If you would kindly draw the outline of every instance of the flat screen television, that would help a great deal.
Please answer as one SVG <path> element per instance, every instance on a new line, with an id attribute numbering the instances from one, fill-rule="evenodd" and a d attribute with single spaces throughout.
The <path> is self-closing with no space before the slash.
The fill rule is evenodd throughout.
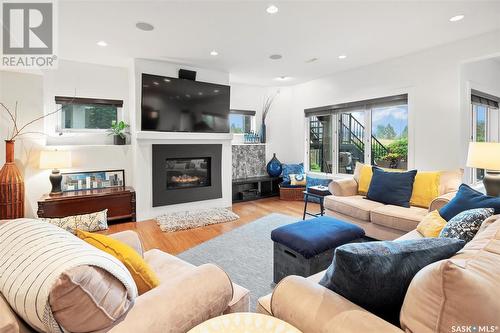
<path id="1" fill-rule="evenodd" d="M 229 86 L 196 81 L 146 74 L 142 74 L 141 130 L 146 131 L 192 132 L 229 133 L 230 90 Z"/>

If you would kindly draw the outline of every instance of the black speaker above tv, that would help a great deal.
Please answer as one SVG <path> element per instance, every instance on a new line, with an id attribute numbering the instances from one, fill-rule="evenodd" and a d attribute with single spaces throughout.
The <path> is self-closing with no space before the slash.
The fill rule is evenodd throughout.
<path id="1" fill-rule="evenodd" d="M 230 90 L 229 86 L 196 81 L 188 79 L 175 78 L 146 74 L 142 74 L 141 131 L 192 132 L 229 133 Z"/>

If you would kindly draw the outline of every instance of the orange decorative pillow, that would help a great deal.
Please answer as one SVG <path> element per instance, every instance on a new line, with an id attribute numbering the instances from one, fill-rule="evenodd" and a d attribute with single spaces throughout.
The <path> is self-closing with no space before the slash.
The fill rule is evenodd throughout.
<path id="1" fill-rule="evenodd" d="M 150 290 L 159 285 L 159 280 L 156 274 L 149 265 L 135 250 L 126 244 L 110 237 L 100 234 L 91 233 L 79 230 L 76 230 L 76 236 L 97 248 L 113 256 L 122 262 L 129 271 L 136 284 L 139 294 L 142 294 Z"/>

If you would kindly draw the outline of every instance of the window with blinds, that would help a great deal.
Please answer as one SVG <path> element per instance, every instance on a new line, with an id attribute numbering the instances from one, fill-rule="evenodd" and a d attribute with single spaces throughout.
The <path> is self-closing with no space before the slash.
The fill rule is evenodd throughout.
<path id="1" fill-rule="evenodd" d="M 476 142 L 500 142 L 500 123 L 499 106 L 500 98 L 477 90 L 471 90 L 471 108 L 472 114 L 471 121 L 471 141 Z M 471 169 L 471 178 L 473 183 L 480 182 L 484 177 L 485 170 L 481 169 Z"/>

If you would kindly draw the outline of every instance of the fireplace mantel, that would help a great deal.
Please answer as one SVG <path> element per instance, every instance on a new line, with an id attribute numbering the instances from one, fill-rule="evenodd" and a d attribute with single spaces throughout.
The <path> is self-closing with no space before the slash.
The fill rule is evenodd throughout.
<path id="1" fill-rule="evenodd" d="M 136 139 L 139 140 L 219 140 L 230 141 L 234 138 L 232 133 L 204 133 L 182 132 L 170 132 L 148 131 L 137 131 L 136 134 Z"/>

